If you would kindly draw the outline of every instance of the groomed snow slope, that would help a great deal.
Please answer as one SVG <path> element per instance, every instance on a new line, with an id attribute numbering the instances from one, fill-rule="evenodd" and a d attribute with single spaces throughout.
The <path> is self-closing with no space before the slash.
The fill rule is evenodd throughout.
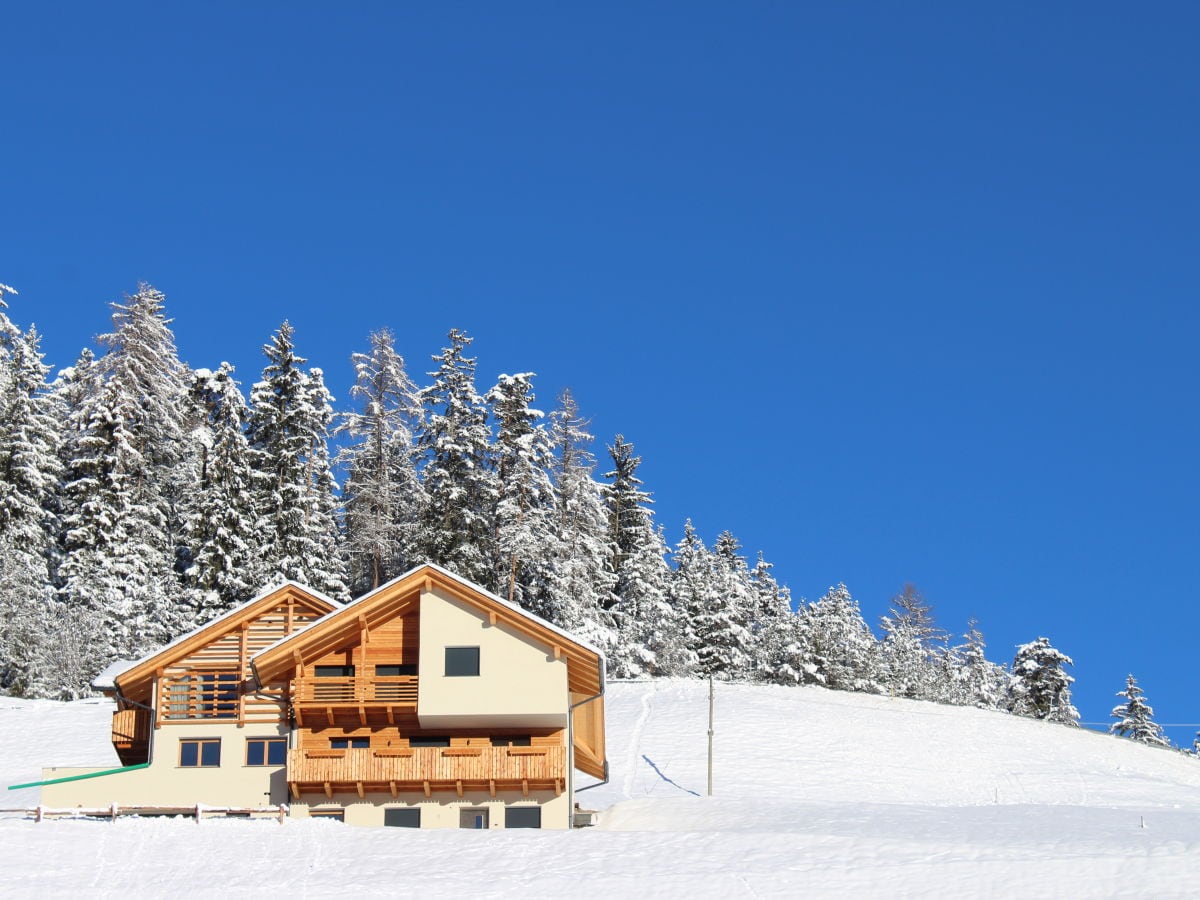
<path id="1" fill-rule="evenodd" d="M 415 832 L 399 829 L 357 829 L 321 821 L 266 822 L 157 820 L 108 822 L 0 820 L 0 896 L 137 895 L 243 896 L 280 891 L 299 897 L 400 894 L 514 896 L 546 893 L 626 897 L 743 896 L 1196 896 L 1200 863 L 1200 761 L 1105 736 L 976 710 L 811 689 L 717 685 L 715 797 L 705 798 L 707 684 L 670 682 L 611 684 L 608 699 L 610 784 L 579 794 L 582 805 L 605 809 L 599 828 L 574 832 Z M 110 706 L 92 701 L 70 704 L 0 700 L 0 776 L 6 784 L 35 778 L 42 764 L 110 764 L 116 759 L 106 741 Z M 7 792 L 4 806 L 37 802 L 27 791 Z"/>

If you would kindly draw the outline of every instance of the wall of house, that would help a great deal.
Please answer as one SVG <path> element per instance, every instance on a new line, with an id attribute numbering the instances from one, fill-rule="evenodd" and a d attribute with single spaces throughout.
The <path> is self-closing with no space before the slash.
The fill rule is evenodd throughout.
<path id="1" fill-rule="evenodd" d="M 288 802 L 285 766 L 250 766 L 246 764 L 246 742 L 248 738 L 288 737 L 288 729 L 283 726 L 238 726 L 234 723 L 197 722 L 163 726 L 152 734 L 151 765 L 145 769 L 41 787 L 41 803 L 51 807 L 106 807 L 115 802 L 122 806 L 193 806 L 198 803 L 213 806 L 257 807 Z M 217 737 L 221 742 L 220 767 L 180 767 L 180 740 Z M 43 779 L 53 779 L 102 770 L 59 767 L 43 769 Z"/>
<path id="2" fill-rule="evenodd" d="M 565 658 L 555 659 L 551 650 L 501 621 L 491 624 L 488 614 L 465 602 L 444 593 L 436 588 L 422 592 L 420 619 L 420 679 L 418 714 L 422 728 L 479 727 L 564 727 L 568 710 L 567 669 Z M 480 673 L 477 677 L 445 676 L 445 651 L 447 647 L 479 647 Z"/>
<path id="3" fill-rule="evenodd" d="M 362 799 L 354 792 L 345 793 L 335 792 L 331 799 L 318 795 L 305 795 L 305 803 L 292 802 L 291 816 L 301 818 L 309 816 L 313 811 L 343 809 L 345 824 L 363 826 L 383 826 L 385 809 L 414 807 L 421 810 L 421 829 L 460 828 L 460 810 L 468 808 L 487 808 L 489 830 L 505 828 L 505 809 L 511 806 L 538 806 L 542 808 L 542 829 L 565 829 L 570 827 L 571 806 L 566 792 L 557 796 L 551 791 L 531 791 L 527 798 L 519 791 L 498 791 L 494 798 L 486 791 L 466 791 L 461 799 L 454 793 L 435 794 L 428 799 L 421 793 L 401 793 L 394 799 L 389 796 Z"/>

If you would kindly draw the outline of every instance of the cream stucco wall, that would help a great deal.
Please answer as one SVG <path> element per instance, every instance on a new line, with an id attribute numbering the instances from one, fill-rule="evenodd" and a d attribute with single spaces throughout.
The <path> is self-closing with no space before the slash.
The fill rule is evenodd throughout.
<path id="1" fill-rule="evenodd" d="M 246 739 L 288 737 L 288 730 L 282 726 L 238 726 L 234 723 L 198 723 L 165 725 L 152 733 L 151 765 L 144 769 L 41 787 L 41 803 L 51 807 L 103 807 L 115 803 L 125 806 L 192 806 L 198 803 L 211 806 L 252 807 L 272 805 L 288 802 L 285 766 L 246 766 Z M 221 741 L 221 763 L 219 767 L 179 767 L 180 740 L 218 737 Z M 52 779 L 101 770 L 59 767 L 43 769 L 43 779 Z"/>
<path id="2" fill-rule="evenodd" d="M 487 614 L 434 588 L 421 593 L 418 714 L 422 728 L 481 727 L 565 727 L 568 710 L 567 669 L 565 658 L 555 659 L 551 649 L 539 644 L 504 623 L 491 624 Z M 478 677 L 445 676 L 445 651 L 447 647 L 476 647 L 480 648 L 480 673 Z"/>
<path id="3" fill-rule="evenodd" d="M 458 828 L 461 808 L 487 808 L 489 829 L 503 829 L 505 825 L 505 809 L 511 806 L 540 806 L 542 810 L 541 827 L 546 830 L 569 828 L 571 808 L 566 792 L 556 797 L 553 792 L 531 791 L 527 798 L 518 791 L 498 791 L 494 798 L 486 791 L 476 792 L 466 791 L 461 799 L 454 793 L 436 793 L 429 799 L 422 793 L 400 793 L 397 798 L 360 799 L 356 793 L 334 793 L 332 800 L 305 794 L 306 803 L 291 803 L 291 815 L 299 818 L 306 817 L 313 811 L 325 809 L 343 809 L 345 824 L 364 826 L 383 826 L 385 808 L 415 807 L 421 809 L 421 829 Z"/>

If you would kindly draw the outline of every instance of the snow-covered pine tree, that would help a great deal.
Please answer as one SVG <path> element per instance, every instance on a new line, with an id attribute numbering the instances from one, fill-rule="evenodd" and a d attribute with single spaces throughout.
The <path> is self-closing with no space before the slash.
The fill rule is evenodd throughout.
<path id="1" fill-rule="evenodd" d="M 258 552 L 268 583 L 292 578 L 339 600 L 348 598 L 339 551 L 334 480 L 330 468 L 327 440 L 332 416 L 331 400 L 319 368 L 303 371 L 306 360 L 295 353 L 292 328 L 286 320 L 263 349 L 268 361 L 260 381 L 252 387 L 248 437 L 251 449 L 256 503 L 261 529 Z"/>
<path id="2" fill-rule="evenodd" d="M 594 479 L 595 459 L 589 448 L 593 439 L 570 391 L 564 389 L 559 398 L 559 407 L 550 415 L 550 436 L 556 455 L 552 465 L 552 481 L 555 494 L 555 514 L 552 526 L 557 558 L 551 572 L 548 599 L 557 616 L 554 621 L 600 649 L 610 652 L 616 642 L 615 624 L 606 608 L 611 605 L 617 576 L 607 567 L 612 554 L 601 486 Z"/>
<path id="3" fill-rule="evenodd" d="M 541 422 L 542 412 L 533 408 L 532 373 L 521 373 L 514 375 L 501 375 L 496 386 L 486 395 L 496 422 L 496 440 L 492 450 L 498 496 L 495 515 L 495 534 L 496 563 L 493 579 L 501 595 L 551 621 L 561 625 L 564 611 L 555 608 L 552 590 L 554 564 L 561 551 L 556 545 L 555 518 L 555 495 L 550 476 L 553 454 L 549 436 Z"/>
<path id="4" fill-rule="evenodd" d="M 0 685 L 22 696 L 37 696 L 32 665 L 43 644 L 58 638 L 57 633 L 42 627 L 54 617 L 46 613 L 53 606 L 52 569 L 57 533 L 55 509 L 62 466 L 57 454 L 61 436 L 47 393 L 48 367 L 43 363 L 36 328 L 10 335 L 11 356 L 0 360 L 0 367 L 8 371 L 1 381 L 0 407 L 5 411 L 0 424 Z"/>
<path id="5" fill-rule="evenodd" d="M 954 670 L 954 680 L 950 702 L 959 705 L 972 705 L 979 708 L 992 709 L 1000 708 L 1005 699 L 1009 676 L 1004 667 L 986 659 L 986 643 L 976 621 L 972 619 L 968 623 L 968 630 L 964 636 L 966 643 L 957 649 L 958 666 Z"/>
<path id="6" fill-rule="evenodd" d="M 873 693 L 881 691 L 877 641 L 862 616 L 859 606 L 843 583 L 830 588 L 824 596 L 803 609 L 815 681 L 833 689 Z"/>
<path id="7" fill-rule="evenodd" d="M 197 420 L 189 440 L 197 472 L 198 488 L 187 504 L 186 533 L 191 564 L 185 573 L 186 584 L 191 589 L 196 623 L 204 622 L 251 598 L 264 581 L 258 554 L 260 523 L 255 507 L 250 451 L 244 430 L 248 412 L 243 395 L 233 377 L 233 367 L 224 362 L 217 371 L 201 369 L 194 371 L 190 396 Z"/>
<path id="8" fill-rule="evenodd" d="M 425 502 L 417 544 L 422 558 L 440 565 L 490 590 L 501 589 L 494 579 L 495 539 L 495 510 L 498 493 L 496 478 L 489 459 L 491 436 L 487 421 L 487 409 L 475 386 L 475 359 L 463 355 L 473 339 L 455 328 L 449 332 L 450 346 L 434 359 L 439 367 L 430 374 L 435 381 L 421 392 L 427 415 L 418 442 L 424 461 L 422 468 Z"/>
<path id="9" fill-rule="evenodd" d="M 1012 667 L 1009 687 L 1008 708 L 1012 713 L 1038 719 L 1072 725 L 1077 723 L 1079 715 L 1071 703 L 1070 686 L 1075 680 L 1065 672 L 1064 666 L 1073 665 L 1073 660 L 1052 646 L 1047 638 L 1039 637 L 1035 641 L 1019 646 Z"/>
<path id="10" fill-rule="evenodd" d="M 740 544 L 731 532 L 725 530 L 718 537 L 712 551 L 701 554 L 701 563 L 708 569 L 697 574 L 708 582 L 703 592 L 705 606 L 694 607 L 690 616 L 694 637 L 693 647 L 698 657 L 697 673 L 728 679 L 747 678 L 753 675 L 754 663 L 752 623 L 756 601 L 745 559 L 739 554 Z"/>
<path id="11" fill-rule="evenodd" d="M 668 597 L 670 571 L 665 561 L 666 547 L 660 532 L 654 528 L 649 494 L 641 489 L 642 482 L 636 475 L 641 459 L 633 453 L 633 445 L 618 434 L 609 451 L 614 468 L 604 476 L 614 480 L 603 488 L 609 523 L 609 546 L 613 549 L 608 569 L 614 574 L 613 602 L 608 611 L 614 617 L 618 638 L 609 663 L 616 677 L 631 677 L 644 674 L 677 676 L 691 674 L 697 659 L 691 648 L 691 627 L 682 610 L 671 603 Z"/>
<path id="12" fill-rule="evenodd" d="M 793 635 L 789 633 L 797 620 L 792 610 L 790 592 L 785 586 L 779 585 L 772 572 L 774 565 L 766 561 L 761 550 L 757 556 L 756 565 L 750 572 L 750 586 L 752 594 L 752 612 L 750 621 L 752 648 L 751 676 L 763 680 L 771 680 L 770 672 L 776 664 L 782 664 L 782 646 L 796 643 Z M 784 623 L 782 628 L 774 627 L 780 623 Z"/>
<path id="13" fill-rule="evenodd" d="M 790 685 L 820 683 L 823 677 L 814 662 L 809 633 L 810 619 L 805 613 L 806 607 L 802 601 L 800 610 L 794 613 L 790 611 L 771 620 L 756 634 L 757 679 L 768 683 Z"/>
<path id="14" fill-rule="evenodd" d="M 390 330 L 384 329 L 370 334 L 371 352 L 352 355 L 357 380 L 349 393 L 360 409 L 343 415 L 338 431 L 347 434 L 351 442 L 338 453 L 337 462 L 347 474 L 343 495 L 345 546 L 352 592 L 357 595 L 381 585 L 419 562 L 416 532 L 424 499 L 416 471 L 416 437 L 422 418 L 420 394 L 409 377 Z"/>
<path id="15" fill-rule="evenodd" d="M 1152 746 L 1167 747 L 1171 746 L 1170 742 L 1164 735 L 1161 727 L 1153 721 L 1153 709 L 1146 701 L 1144 693 L 1138 685 L 1134 675 L 1128 674 L 1125 690 L 1117 693 L 1118 697 L 1124 698 L 1125 702 L 1113 708 L 1111 715 L 1118 720 L 1110 726 L 1109 732 Z"/>
<path id="16" fill-rule="evenodd" d="M 943 652 L 946 635 L 935 623 L 931 607 L 912 584 L 906 584 L 901 592 L 893 597 L 891 615 L 882 617 L 881 626 L 884 636 L 879 648 L 881 653 L 883 687 L 896 696 L 935 701 L 944 699 L 946 691 L 945 663 L 949 662 Z"/>

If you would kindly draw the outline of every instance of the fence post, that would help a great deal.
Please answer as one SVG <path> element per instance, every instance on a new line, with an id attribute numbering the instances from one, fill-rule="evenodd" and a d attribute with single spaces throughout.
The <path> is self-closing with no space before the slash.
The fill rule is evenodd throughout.
<path id="1" fill-rule="evenodd" d="M 35 821 L 40 823 L 43 819 L 43 807 L 40 803 L 35 810 Z"/>
<path id="2" fill-rule="evenodd" d="M 112 823 L 116 823 L 118 816 L 118 804 L 115 802 L 113 802 L 110 807 L 110 815 Z"/>
<path id="3" fill-rule="evenodd" d="M 202 809 L 201 804 L 197 803 L 195 807 L 195 816 L 197 825 L 201 824 L 201 817 Z"/>
<path id="4" fill-rule="evenodd" d="M 283 825 L 288 811 L 287 805 L 280 803 L 278 809 L 278 820 L 280 825 Z"/>

